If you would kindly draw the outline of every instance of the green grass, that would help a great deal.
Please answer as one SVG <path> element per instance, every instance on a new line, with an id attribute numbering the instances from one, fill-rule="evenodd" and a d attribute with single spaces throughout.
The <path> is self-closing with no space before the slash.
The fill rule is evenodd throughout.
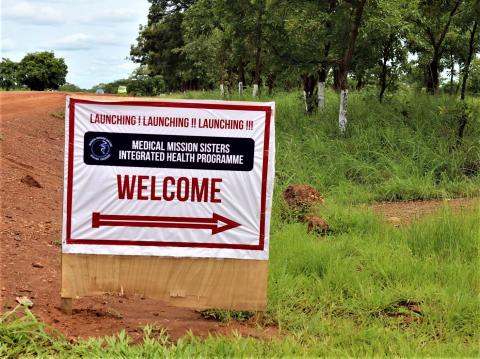
<path id="1" fill-rule="evenodd" d="M 380 201 L 417 200 L 474 196 L 480 195 L 480 100 L 469 101 L 469 121 L 463 146 L 455 147 L 458 116 L 462 113 L 460 101 L 448 96 L 435 97 L 412 93 L 401 93 L 380 104 L 374 94 L 352 92 L 349 101 L 349 123 L 346 135 L 342 137 L 338 131 L 338 94 L 327 91 L 327 105 L 324 110 L 310 116 L 304 115 L 301 93 L 280 93 L 270 98 L 265 95 L 258 100 L 276 100 L 276 187 L 281 192 L 291 183 L 309 183 L 328 196 L 344 203 L 362 203 Z M 181 95 L 186 98 L 220 98 L 219 94 L 204 92 L 195 92 Z M 225 98 L 233 100 L 251 100 L 250 96 L 233 95 Z"/>
<path id="2" fill-rule="evenodd" d="M 368 94 L 352 94 L 349 109 L 351 118 L 346 136 L 339 135 L 336 126 L 338 100 L 329 92 L 327 109 L 312 116 L 303 115 L 301 97 L 297 94 L 277 94 L 277 146 L 276 183 L 271 233 L 268 305 L 264 323 L 278 326 L 279 336 L 268 341 L 234 335 L 201 339 L 189 334 L 173 344 L 165 330 L 149 326 L 145 328 L 144 343 L 134 346 L 126 334 L 100 339 L 83 340 L 73 344 L 35 319 L 28 309 L 18 308 L 12 313 L 5 313 L 0 322 L 0 357 L 141 357 L 240 357 L 351 356 L 480 357 L 480 310 L 479 297 L 480 205 L 457 213 L 442 207 L 437 213 L 413 223 L 395 228 L 384 223 L 364 204 L 372 201 L 441 198 L 480 195 L 480 175 L 474 171 L 480 164 L 480 115 L 472 100 L 472 113 L 463 146 L 455 148 L 455 122 L 459 112 L 458 105 L 452 98 L 402 94 L 380 105 Z M 307 232 L 305 225 L 297 223 L 282 199 L 282 191 L 291 183 L 310 183 L 327 196 L 326 204 L 315 210 L 330 223 L 331 232 L 321 238 Z M 247 319 L 250 313 L 211 310 L 204 314 L 223 321 Z M 213 98 L 213 93 L 193 93 L 182 97 Z M 420 313 L 413 312 L 405 303 L 413 303 L 420 308 Z"/>

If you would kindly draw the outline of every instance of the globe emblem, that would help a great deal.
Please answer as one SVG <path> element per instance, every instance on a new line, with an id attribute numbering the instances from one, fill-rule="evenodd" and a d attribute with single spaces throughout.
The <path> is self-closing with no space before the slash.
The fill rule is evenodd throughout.
<path id="1" fill-rule="evenodd" d="M 111 153 L 112 144 L 110 140 L 104 137 L 97 137 L 93 139 L 92 139 L 89 144 L 90 150 L 90 157 L 96 160 L 104 160 L 108 159 L 111 155 L 110 151 Z"/>

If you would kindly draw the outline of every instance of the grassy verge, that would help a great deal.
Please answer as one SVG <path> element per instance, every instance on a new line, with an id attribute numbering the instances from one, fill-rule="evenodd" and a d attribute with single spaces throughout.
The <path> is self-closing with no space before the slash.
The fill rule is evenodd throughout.
<path id="1" fill-rule="evenodd" d="M 331 204 L 319 209 L 332 223 L 333 234 L 320 238 L 306 232 L 304 225 L 275 221 L 271 246 L 271 264 L 267 321 L 276 324 L 280 329 L 280 337 L 265 341 L 237 336 L 200 338 L 188 335 L 176 343 L 171 343 L 166 332 L 158 328 L 146 327 L 143 345 L 130 345 L 130 339 L 123 333 L 116 337 L 89 340 L 71 344 L 61 337 L 48 334 L 29 312 L 17 318 L 15 314 L 5 315 L 0 324 L 0 357 L 33 356 L 92 357 L 225 356 L 330 356 L 369 356 L 374 355 L 471 357 L 479 355 L 480 321 L 478 260 L 480 237 L 478 229 L 480 206 L 455 215 L 445 208 L 435 215 L 409 226 L 397 228 L 385 225 L 366 209 Z"/>
<path id="2" fill-rule="evenodd" d="M 305 115 L 300 93 L 280 93 L 270 98 L 265 95 L 257 100 L 266 101 L 276 100 L 276 138 L 277 142 L 276 163 L 276 188 L 281 192 L 290 183 L 308 183 L 342 203 L 362 203 L 379 201 L 417 200 L 474 196 L 480 195 L 480 100 L 472 100 L 469 104 L 469 120 L 463 145 L 455 147 L 458 118 L 462 113 L 462 104 L 448 95 L 435 97 L 412 93 L 400 93 L 380 104 L 374 95 L 365 91 L 361 93 L 352 92 L 349 101 L 349 123 L 346 135 L 342 137 L 338 131 L 338 93 L 327 92 L 327 105 L 324 110 L 313 115 Z M 210 92 L 192 92 L 180 96 L 187 98 L 220 98 L 219 94 Z M 232 100 L 252 100 L 245 96 L 232 95 L 225 98 Z"/>

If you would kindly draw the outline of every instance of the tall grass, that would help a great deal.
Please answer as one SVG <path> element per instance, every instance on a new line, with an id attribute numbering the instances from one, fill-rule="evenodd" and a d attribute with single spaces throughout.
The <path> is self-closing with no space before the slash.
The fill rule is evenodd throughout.
<path id="1" fill-rule="evenodd" d="M 457 216 L 445 208 L 433 217 L 402 228 L 389 227 L 379 222 L 373 214 L 357 208 L 331 206 L 322 209 L 323 216 L 329 220 L 334 228 L 338 226 L 343 229 L 340 234 L 325 237 L 321 240 L 305 232 L 300 224 L 283 225 L 274 236 L 271 257 L 271 278 L 269 290 L 270 309 L 280 326 L 290 331 L 302 333 L 307 337 L 311 335 L 328 346 L 322 354 L 345 354 L 354 356 L 371 354 L 452 356 L 480 354 L 478 345 L 480 322 L 480 306 L 478 300 L 480 285 L 478 267 L 480 244 L 480 207 Z M 422 315 L 410 325 L 405 325 L 403 315 L 393 316 L 385 315 L 395 304 L 404 301 L 421 303 Z"/>
<path id="2" fill-rule="evenodd" d="M 401 93 L 381 103 L 369 92 L 351 93 L 349 103 L 349 122 L 347 132 L 343 137 L 338 130 L 338 95 L 328 91 L 326 109 L 312 115 L 305 115 L 300 93 L 280 93 L 270 98 L 265 95 L 258 100 L 276 100 L 276 133 L 277 139 L 276 177 L 278 190 L 283 191 L 289 183 L 308 183 L 316 187 L 323 193 L 345 203 L 360 203 L 378 201 L 415 200 L 473 196 L 480 195 L 480 100 L 470 101 L 469 120 L 463 145 L 455 146 L 458 120 L 462 112 L 462 104 L 456 99 L 447 95 L 434 97 L 416 93 Z M 219 94 L 208 92 L 193 92 L 181 96 L 191 98 L 220 98 Z M 239 100 L 252 99 L 232 94 L 225 99 Z"/>

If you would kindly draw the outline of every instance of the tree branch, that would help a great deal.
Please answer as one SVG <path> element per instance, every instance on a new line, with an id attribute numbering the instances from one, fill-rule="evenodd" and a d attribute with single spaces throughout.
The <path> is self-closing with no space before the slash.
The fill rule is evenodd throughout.
<path id="1" fill-rule="evenodd" d="M 442 54 L 443 50 L 441 47 L 442 44 L 448 31 L 449 27 L 453 17 L 455 14 L 462 0 L 457 0 L 449 15 L 449 18 L 441 34 L 436 47 L 440 49 L 439 54 L 440 55 Z"/>

